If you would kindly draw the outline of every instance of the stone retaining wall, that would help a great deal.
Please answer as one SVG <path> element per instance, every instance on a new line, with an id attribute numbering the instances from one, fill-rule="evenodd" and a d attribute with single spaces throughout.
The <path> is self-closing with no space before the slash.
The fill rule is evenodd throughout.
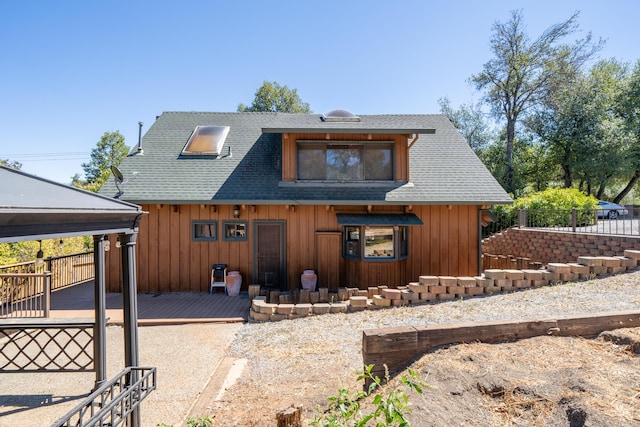
<path id="1" fill-rule="evenodd" d="M 554 283 L 583 280 L 600 276 L 620 273 L 637 268 L 640 263 L 640 250 L 626 249 L 623 256 L 578 256 L 574 262 L 564 263 L 548 263 L 545 269 L 534 270 L 496 269 L 485 270 L 481 276 L 473 277 L 431 276 L 420 276 L 418 281 L 393 289 L 383 286 L 361 290 L 357 288 L 340 288 L 337 293 L 329 293 L 327 288 L 305 294 L 301 291 L 291 293 L 268 292 L 269 295 L 260 295 L 260 285 L 250 285 L 250 297 L 252 301 L 250 312 L 250 318 L 255 321 L 274 321 L 299 318 L 314 315 L 341 312 L 350 312 L 450 300 L 544 286 Z"/>
<path id="2" fill-rule="evenodd" d="M 544 263 L 553 262 L 571 262 L 579 256 L 585 255 L 590 256 L 613 256 L 618 255 L 626 249 L 640 249 L 640 236 L 624 236 L 539 230 L 527 228 L 510 228 L 494 235 L 484 240 L 482 246 L 482 253 L 497 255 L 506 255 L 524 258 Z"/>

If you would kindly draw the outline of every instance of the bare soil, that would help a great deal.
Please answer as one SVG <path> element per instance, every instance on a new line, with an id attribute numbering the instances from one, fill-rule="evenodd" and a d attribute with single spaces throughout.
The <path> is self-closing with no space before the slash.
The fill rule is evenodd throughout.
<path id="1" fill-rule="evenodd" d="M 415 426 L 508 426 L 515 425 L 538 426 L 640 426 L 640 361 L 638 357 L 640 334 L 638 329 L 627 329 L 604 333 L 598 339 L 542 337 L 495 345 L 478 343 L 452 346 L 424 356 L 413 364 L 413 368 L 424 376 L 431 387 L 423 395 L 413 399 L 414 409 L 411 418 Z"/>
<path id="2" fill-rule="evenodd" d="M 363 390 L 363 382 L 358 382 L 356 371 L 362 370 L 362 330 L 374 328 L 527 319 L 541 319 L 601 312 L 640 311 L 640 268 L 625 274 L 476 298 L 353 313 L 338 313 L 278 322 L 248 323 L 239 329 L 227 353 L 228 357 L 247 359 L 246 368 L 235 382 L 198 414 L 212 416 L 216 427 L 276 426 L 276 411 L 291 405 L 302 405 L 302 419 L 309 420 L 327 407 L 327 397 L 337 395 L 338 389 Z M 439 348 L 413 361 L 410 367 L 429 385 L 422 395 L 408 393 L 411 412 L 408 417 L 413 426 L 640 426 L 640 328 L 614 330 L 592 338 L 546 336 L 498 344 L 470 343 Z M 397 375 L 386 388 L 397 386 Z"/>
<path id="3" fill-rule="evenodd" d="M 475 343 L 449 346 L 425 355 L 410 366 L 429 386 L 421 394 L 408 393 L 412 411 L 408 417 L 414 426 L 640 426 L 640 328 L 608 331 L 593 339 L 564 337 L 540 337 L 500 344 Z M 339 386 L 355 390 L 362 387 L 361 383 L 328 376 L 319 365 L 316 371 L 308 372 L 308 381 L 287 384 L 260 382 L 260 372 L 252 372 L 253 379 L 229 390 L 223 399 L 210 414 L 216 426 L 259 426 L 276 425 L 275 416 L 277 409 L 293 404 L 303 405 L 303 419 L 309 420 L 326 406 L 326 396 L 335 395 Z M 386 387 L 397 387 L 398 379 L 396 375 Z"/>

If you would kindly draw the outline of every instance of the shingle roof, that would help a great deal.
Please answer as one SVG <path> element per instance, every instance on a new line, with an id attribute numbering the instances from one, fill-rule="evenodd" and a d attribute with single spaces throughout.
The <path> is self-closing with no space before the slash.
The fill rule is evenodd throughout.
<path id="1" fill-rule="evenodd" d="M 121 199 L 141 203 L 308 204 L 477 204 L 510 203 L 511 199 L 493 177 L 444 115 L 363 115 L 360 122 L 322 122 L 316 114 L 253 113 L 164 112 L 142 138 L 143 155 L 130 155 L 119 165 L 124 177 Z M 282 183 L 281 135 L 278 129 L 339 132 L 388 133 L 416 133 L 420 136 L 410 150 L 410 184 L 332 184 L 302 185 L 294 183 Z M 226 155 L 231 148 L 232 156 L 218 158 L 206 157 L 181 157 L 180 152 L 197 125 L 231 126 L 223 150 Z M 112 177 L 99 192 L 113 197 L 118 193 Z"/>

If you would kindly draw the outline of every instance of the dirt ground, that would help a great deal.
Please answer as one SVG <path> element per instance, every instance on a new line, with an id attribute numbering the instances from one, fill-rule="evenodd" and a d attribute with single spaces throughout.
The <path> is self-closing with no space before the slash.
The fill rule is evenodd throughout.
<path id="1" fill-rule="evenodd" d="M 449 346 L 425 355 L 410 366 L 429 385 L 421 395 L 408 393 L 412 411 L 408 418 L 414 426 L 640 426 L 640 327 L 606 332 L 596 338 L 540 337 L 500 344 L 475 343 Z M 216 426 L 258 426 L 275 425 L 275 409 L 294 404 L 303 405 L 303 419 L 310 420 L 317 409 L 326 407 L 326 396 L 335 395 L 339 386 L 355 390 L 363 386 L 354 379 L 335 378 L 320 367 L 308 373 L 308 381 L 288 384 L 261 382 L 257 369 L 249 374 L 254 380 L 230 389 L 210 414 Z M 397 384 L 396 376 L 387 387 Z"/>
<path id="2" fill-rule="evenodd" d="M 640 329 L 627 329 L 605 333 L 596 339 L 547 337 L 538 337 L 521 341 L 494 345 L 478 343 L 452 346 L 424 356 L 413 364 L 413 368 L 424 376 L 431 387 L 420 397 L 413 399 L 414 411 L 411 418 L 415 426 L 505 426 L 516 425 L 539 426 L 640 426 L 640 360 L 637 354 L 640 350 Z"/>

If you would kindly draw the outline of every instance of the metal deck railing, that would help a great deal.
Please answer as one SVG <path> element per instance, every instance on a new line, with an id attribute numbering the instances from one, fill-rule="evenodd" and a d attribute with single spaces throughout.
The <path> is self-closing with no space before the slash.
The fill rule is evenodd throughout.
<path id="1" fill-rule="evenodd" d="M 580 233 L 618 235 L 640 236 L 640 208 L 626 208 L 627 214 L 618 213 L 615 218 L 609 218 L 606 211 L 598 210 L 580 210 L 576 209 L 558 210 L 520 210 L 515 214 L 509 214 L 497 216 L 496 220 L 483 228 L 483 238 L 512 227 L 544 229 L 544 230 Z"/>
<path id="2" fill-rule="evenodd" d="M 67 414 L 52 425 L 52 427 L 101 427 L 106 426 L 115 427 L 121 425 L 138 408 L 140 404 L 156 387 L 156 367 L 128 367 L 114 378 L 105 383 Z"/>
<path id="3" fill-rule="evenodd" d="M 47 272 L 45 273 L 24 273 L 0 274 L 0 319 L 13 318 L 20 318 L 49 317 L 50 305 L 51 283 L 51 274 Z"/>

